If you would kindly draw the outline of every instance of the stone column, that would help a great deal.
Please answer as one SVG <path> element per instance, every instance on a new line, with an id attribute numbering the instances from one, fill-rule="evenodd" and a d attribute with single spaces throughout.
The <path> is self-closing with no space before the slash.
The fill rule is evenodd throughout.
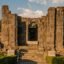
<path id="1" fill-rule="evenodd" d="M 9 10 L 7 5 L 4 5 L 2 8 L 2 21 L 1 28 L 2 26 L 1 31 L 2 31 L 1 34 L 1 38 L 2 36 L 1 40 L 4 45 L 5 48 L 12 47 L 14 47 L 16 42 L 16 17 L 13 13 L 12 15 L 11 12 Z"/>
<path id="2" fill-rule="evenodd" d="M 48 36 L 47 34 L 48 38 L 47 36 L 48 49 L 49 51 L 54 50 L 54 46 L 55 40 L 54 42 L 55 38 L 54 40 L 55 36 L 55 8 L 54 7 L 50 7 L 48 10 L 48 24 L 47 28 L 48 26 L 47 30 Z"/>
<path id="3" fill-rule="evenodd" d="M 3 17 L 2 20 L 1 28 L 2 26 L 1 31 L 1 41 L 4 45 L 5 48 L 8 46 L 9 38 L 8 32 L 9 34 L 8 27 L 8 22 L 7 17 Z"/>
<path id="4" fill-rule="evenodd" d="M 9 36 L 8 23 L 8 16 L 9 10 L 7 5 L 3 5 L 5 6 L 2 6 L 2 16 L 1 29 L 1 41 L 4 45 L 4 46 L 6 49 L 9 41 Z"/>
<path id="5" fill-rule="evenodd" d="M 9 19 L 8 25 L 9 29 L 8 27 L 9 31 L 9 46 L 11 46 L 11 48 L 15 48 L 16 42 L 17 36 L 16 38 L 16 34 L 17 30 L 16 32 L 17 25 L 16 27 L 17 23 L 17 20 L 15 15 L 13 14 L 9 14 L 9 16 L 8 21 Z"/>
<path id="6" fill-rule="evenodd" d="M 58 51 L 63 49 L 63 8 L 58 7 L 57 9 L 56 20 L 56 50 Z"/>
<path id="7" fill-rule="evenodd" d="M 41 39 L 40 37 L 40 43 L 43 48 L 46 49 L 46 45 L 47 45 L 46 41 L 47 37 L 47 16 L 43 16 L 41 19 L 40 26 L 41 27 L 40 31 L 40 35 Z"/>
<path id="8" fill-rule="evenodd" d="M 38 22 L 38 45 L 40 46 L 42 42 L 41 35 L 41 23 L 39 19 Z"/>
<path id="9" fill-rule="evenodd" d="M 26 44 L 29 44 L 27 43 L 28 41 L 28 24 L 29 26 L 28 21 L 27 19 L 26 26 Z"/>

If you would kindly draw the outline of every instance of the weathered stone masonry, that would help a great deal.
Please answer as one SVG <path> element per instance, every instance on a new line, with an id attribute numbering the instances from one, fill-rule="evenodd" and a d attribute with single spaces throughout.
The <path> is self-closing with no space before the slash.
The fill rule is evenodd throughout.
<path id="1" fill-rule="evenodd" d="M 2 15 L 1 28 L 2 26 L 1 31 L 1 41 L 4 45 L 5 49 L 6 48 L 10 47 L 8 48 L 13 47 L 15 47 L 16 41 L 16 26 L 17 26 L 16 22 L 17 24 L 16 20 L 17 22 L 15 14 L 11 14 L 11 13 L 8 8 L 8 6 L 3 6 L 2 11 Z"/>
<path id="2" fill-rule="evenodd" d="M 7 5 L 4 5 L 2 8 L 2 13 L 1 26 L 1 30 L 0 34 L 1 32 L 0 39 L 1 43 L 4 44 L 4 49 L 10 49 L 8 48 L 15 49 L 17 48 L 15 47 L 19 47 L 19 49 L 27 50 L 25 51 L 20 52 L 25 54 L 22 56 L 22 59 L 29 59 L 35 61 L 39 64 L 42 64 L 46 62 L 45 60 L 47 55 L 52 56 L 54 56 L 58 54 L 59 55 L 64 55 L 64 7 L 55 7 L 57 8 L 53 7 L 50 7 L 48 10 L 48 12 L 46 16 L 42 16 L 41 18 L 24 18 L 19 16 L 15 14 L 12 14 Z"/>

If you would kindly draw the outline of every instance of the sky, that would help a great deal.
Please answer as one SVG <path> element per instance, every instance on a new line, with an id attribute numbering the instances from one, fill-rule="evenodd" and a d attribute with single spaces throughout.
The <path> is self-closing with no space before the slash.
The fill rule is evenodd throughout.
<path id="1" fill-rule="evenodd" d="M 15 13 L 19 15 L 19 16 L 28 17 L 32 17 L 30 18 L 37 17 L 35 18 L 40 17 L 46 15 L 47 13 L 48 8 L 51 7 L 64 6 L 64 0 L 0 0 L 0 19 L 1 17 L 1 9 L 2 5 L 8 5 L 10 10 L 13 12 L 11 13 Z"/>

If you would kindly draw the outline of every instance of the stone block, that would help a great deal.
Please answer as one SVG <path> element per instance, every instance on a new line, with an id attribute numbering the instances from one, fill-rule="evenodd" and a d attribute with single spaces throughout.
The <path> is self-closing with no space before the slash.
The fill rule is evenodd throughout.
<path id="1" fill-rule="evenodd" d="M 55 56 L 55 51 L 48 51 L 48 56 Z"/>
<path id="2" fill-rule="evenodd" d="M 7 52 L 7 56 L 14 56 L 15 54 L 15 50 L 8 50 Z"/>

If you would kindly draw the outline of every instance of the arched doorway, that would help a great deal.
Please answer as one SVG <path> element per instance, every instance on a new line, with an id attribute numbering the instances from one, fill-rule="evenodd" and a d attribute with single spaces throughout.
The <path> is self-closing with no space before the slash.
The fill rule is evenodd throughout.
<path id="1" fill-rule="evenodd" d="M 33 22 L 29 24 L 28 27 L 28 41 L 37 41 L 38 39 L 38 28 L 36 23 L 34 22 Z"/>

